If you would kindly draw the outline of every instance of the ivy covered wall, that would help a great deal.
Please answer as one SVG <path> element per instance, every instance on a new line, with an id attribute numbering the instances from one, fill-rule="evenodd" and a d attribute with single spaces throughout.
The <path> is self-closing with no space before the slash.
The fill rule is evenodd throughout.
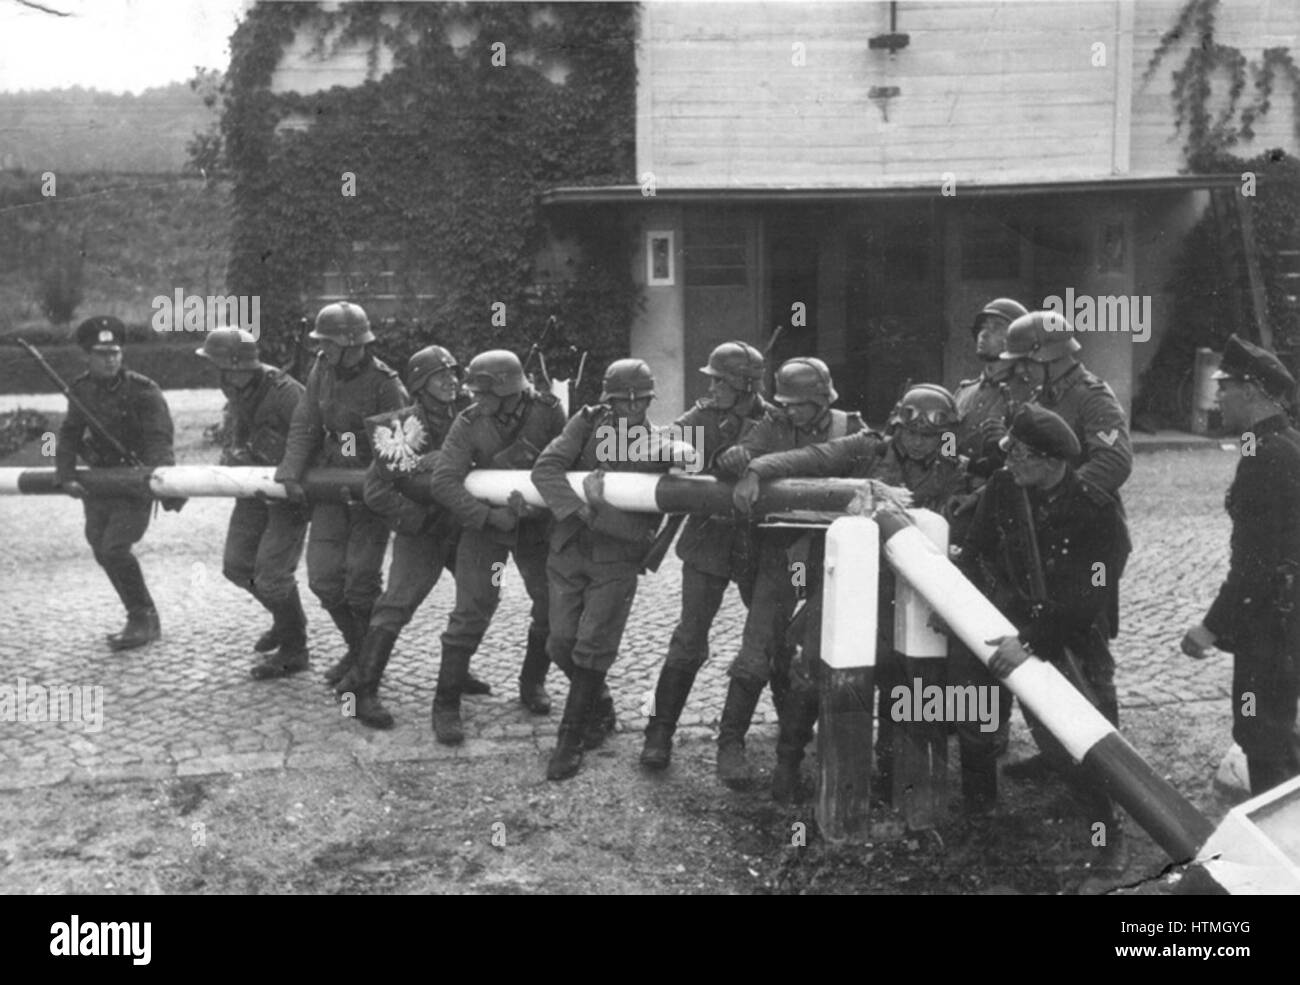
<path id="1" fill-rule="evenodd" d="M 225 162 L 234 180 L 234 237 L 228 285 L 234 293 L 261 296 L 264 347 L 280 362 L 293 356 L 294 338 L 326 271 L 351 271 L 345 290 L 363 306 L 374 295 L 394 292 L 379 349 L 396 362 L 430 340 L 449 346 L 463 359 L 495 345 L 524 353 L 553 313 L 566 341 L 590 350 L 588 368 L 626 354 L 628 326 L 640 300 L 630 272 L 631 240 L 617 215 L 597 210 L 570 216 L 547 216 L 537 206 L 537 194 L 554 186 L 626 183 L 633 181 L 635 120 L 635 4 L 347 4 L 328 10 L 316 4 L 262 3 L 250 10 L 234 34 L 221 128 Z M 306 34 L 313 41 L 313 57 L 327 61 L 344 45 L 368 44 L 371 78 L 359 85 L 308 93 L 272 91 L 272 82 L 287 49 Z M 581 241 L 580 259 L 560 275 L 537 269 L 534 260 L 548 239 L 548 222 L 568 224 L 550 231 Z M 392 53 L 392 69 L 383 75 L 375 71 L 381 51 Z M 381 267 L 398 275 L 379 280 Z"/>

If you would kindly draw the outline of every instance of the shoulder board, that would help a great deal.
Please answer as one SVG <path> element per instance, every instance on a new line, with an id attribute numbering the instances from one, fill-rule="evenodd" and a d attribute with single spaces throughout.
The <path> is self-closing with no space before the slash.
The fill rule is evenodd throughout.
<path id="1" fill-rule="evenodd" d="M 847 411 L 847 433 L 852 434 L 859 433 L 868 429 L 866 423 L 858 411 Z"/>
<path id="2" fill-rule="evenodd" d="M 552 407 L 560 405 L 560 400 L 554 393 L 547 391 L 534 391 L 533 399 L 538 403 Z"/>
<path id="3" fill-rule="evenodd" d="M 124 370 L 125 379 L 132 384 L 146 389 L 151 388 L 159 388 L 157 383 L 150 378 L 131 369 Z"/>
<path id="4" fill-rule="evenodd" d="M 981 382 L 982 377 L 976 376 L 978 377 L 960 380 L 956 387 L 960 388 L 977 385 Z"/>
<path id="5" fill-rule="evenodd" d="M 372 357 L 372 363 L 375 368 L 382 373 L 390 377 L 400 379 L 400 374 L 377 357 Z"/>
<path id="6" fill-rule="evenodd" d="M 697 400 L 692 406 L 691 410 L 704 411 L 712 411 L 717 409 L 712 399 L 705 397 Z"/>
<path id="7" fill-rule="evenodd" d="M 590 420 L 597 419 L 605 415 L 612 413 L 611 407 L 607 404 L 597 404 L 593 405 L 584 405 L 579 412 L 585 419 Z"/>

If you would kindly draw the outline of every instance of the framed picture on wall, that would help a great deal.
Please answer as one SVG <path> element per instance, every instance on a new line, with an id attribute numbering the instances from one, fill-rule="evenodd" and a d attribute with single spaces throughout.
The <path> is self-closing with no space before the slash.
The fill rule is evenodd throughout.
<path id="1" fill-rule="evenodd" d="M 674 231 L 647 231 L 646 236 L 647 278 L 647 286 L 675 286 L 674 247 Z"/>

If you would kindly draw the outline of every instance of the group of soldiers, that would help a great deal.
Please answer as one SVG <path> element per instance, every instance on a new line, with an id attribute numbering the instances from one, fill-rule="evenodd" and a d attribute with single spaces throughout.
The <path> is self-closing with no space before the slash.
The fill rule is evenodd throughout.
<path id="1" fill-rule="evenodd" d="M 469 669 L 499 603 L 501 569 L 512 557 L 530 599 L 530 621 L 518 678 L 518 699 L 532 714 L 548 715 L 547 670 L 554 663 L 570 684 L 547 778 L 569 778 L 616 727 L 607 683 L 661 517 L 618 509 L 603 498 L 606 472 L 667 470 L 673 463 L 610 458 L 606 432 L 645 427 L 656 384 L 645 361 L 621 358 L 606 368 L 600 402 L 567 417 L 557 397 L 531 387 L 518 357 L 505 349 L 480 352 L 463 368 L 449 350 L 433 344 L 410 356 L 404 381 L 370 351 L 375 336 L 363 308 L 344 301 L 321 309 L 311 335 L 320 351 L 305 384 L 262 362 L 254 336 L 236 327 L 210 331 L 198 353 L 216 368 L 228 405 L 222 464 L 272 466 L 288 498 L 242 498 L 233 508 L 222 572 L 268 610 L 272 626 L 256 641 L 258 681 L 307 670 L 306 619 L 294 576 L 305 545 L 309 586 L 338 629 L 345 652 L 324 677 L 367 727 L 394 725 L 378 693 L 395 642 L 446 568 L 455 576 L 455 601 L 442 638 L 431 725 L 440 744 L 463 742 L 462 695 L 490 693 Z M 739 651 L 731 663 L 717 746 L 717 775 L 729 788 L 744 789 L 756 782 L 744 741 L 765 684 L 780 721 L 770 793 L 782 803 L 804 795 L 799 768 L 817 720 L 823 530 L 757 524 L 752 514 L 760 482 L 783 477 L 857 476 L 895 487 L 948 520 L 954 561 L 1019 630 L 999 644 L 988 667 L 953 637 L 947 679 L 992 688 L 1030 655 L 1052 662 L 1114 724 L 1119 718 L 1110 643 L 1119 630 L 1119 583 L 1130 549 L 1120 491 L 1133 466 L 1126 416 L 1110 387 L 1084 367 L 1068 320 L 1003 298 L 985 305 L 971 325 L 982 373 L 951 391 L 931 382 L 907 387 L 881 433 L 840 408 L 830 369 L 814 356 L 789 359 L 774 370 L 771 402 L 764 394 L 769 368 L 762 353 L 741 340 L 717 345 L 704 368 L 710 391 L 674 423 L 671 434 L 697 436 L 690 451 L 710 475 L 735 481 L 733 516 L 689 515 L 675 546 L 682 563 L 682 607 L 658 679 L 639 763 L 651 771 L 669 767 L 677 722 L 709 649 L 709 633 L 729 585 L 735 584 L 748 610 Z M 1243 459 L 1227 505 L 1234 524 L 1231 572 L 1210 614 L 1183 641 L 1188 654 L 1202 657 L 1212 645 L 1235 652 L 1234 729 L 1258 791 L 1300 772 L 1295 724 L 1297 685 L 1296 573 L 1300 556 L 1300 439 L 1284 412 L 1295 382 L 1272 353 L 1232 337 L 1220 373 L 1225 425 L 1258 433 L 1259 453 Z M 151 380 L 122 368 L 123 325 L 101 316 L 82 323 L 76 335 L 90 357 L 57 442 L 58 476 L 66 493 L 85 498 L 87 538 L 127 610 L 126 627 L 108 638 L 112 649 L 132 649 L 160 638 L 160 620 L 131 549 L 150 522 L 148 499 L 87 497 L 73 470 L 78 456 L 92 466 L 172 464 L 172 428 L 163 394 Z M 964 808 L 976 816 L 992 812 L 1012 702 L 1004 688 L 995 730 L 957 722 Z M 879 694 L 877 765 L 886 797 L 892 782 L 895 726 L 888 712 L 891 687 L 922 672 L 894 648 L 891 579 L 882 576 L 876 662 Z M 1062 747 L 1025 712 L 1042 754 L 1003 771 L 1028 777 L 1059 770 L 1079 788 L 1088 822 L 1120 829 L 1112 800 L 1077 774 Z M 465 481 L 474 469 L 527 469 L 547 508 L 532 507 L 517 491 L 503 507 L 474 498 Z M 366 469 L 362 500 L 309 499 L 302 484 L 307 470 L 326 466 Z M 409 481 L 424 474 L 436 502 L 411 498 Z M 1242 690 L 1259 693 L 1259 715 L 1237 714 Z M 580 497 L 565 479 L 569 471 L 589 472 Z M 391 535 L 392 558 L 385 587 L 381 569 Z"/>

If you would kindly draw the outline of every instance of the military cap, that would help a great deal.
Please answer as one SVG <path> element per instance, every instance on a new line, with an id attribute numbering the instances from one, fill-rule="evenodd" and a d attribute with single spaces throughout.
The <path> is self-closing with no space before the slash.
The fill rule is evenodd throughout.
<path id="1" fill-rule="evenodd" d="M 1213 375 L 1213 379 L 1232 379 L 1257 382 L 1269 394 L 1275 397 L 1289 398 L 1296 388 L 1296 380 L 1277 356 L 1265 349 L 1233 334 L 1226 343 L 1219 368 Z"/>
<path id="2" fill-rule="evenodd" d="M 106 350 L 121 349 L 125 341 L 126 330 L 124 324 L 117 318 L 110 316 L 96 316 L 84 320 L 76 329 L 75 338 L 78 345 L 86 351 L 97 349 Z"/>
<path id="3" fill-rule="evenodd" d="M 1038 455 L 1056 458 L 1074 462 L 1080 457 L 1082 449 L 1077 437 L 1065 420 L 1055 413 L 1035 404 L 1026 404 L 1021 406 L 1012 419 L 1008 435 L 1001 440 L 1000 447 L 1005 451 L 1009 450 L 1012 439 L 1018 440 Z"/>

